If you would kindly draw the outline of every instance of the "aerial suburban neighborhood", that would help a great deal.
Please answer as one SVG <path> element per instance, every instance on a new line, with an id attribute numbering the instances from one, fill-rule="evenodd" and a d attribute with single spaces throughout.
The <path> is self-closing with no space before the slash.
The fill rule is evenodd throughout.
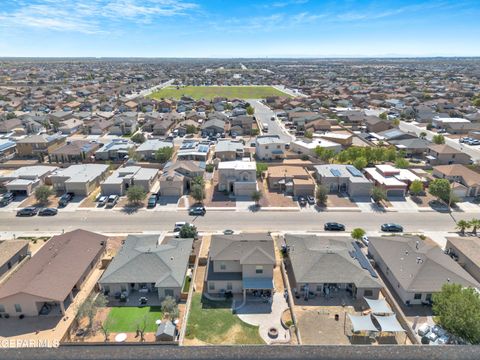
<path id="1" fill-rule="evenodd" d="M 298 26 L 311 26 L 322 18 L 336 30 L 338 25 L 367 19 L 366 13 L 293 13 L 288 18 L 282 11 L 309 8 L 313 2 L 306 0 L 251 5 L 252 13 L 270 7 L 277 15 L 246 20 L 236 4 L 239 19 L 222 20 L 205 15 L 201 4 L 179 1 L 80 1 L 75 7 L 63 0 L 52 17 L 51 1 L 22 2 L 0 11 L 0 56 L 3 29 L 16 29 L 24 13 L 33 12 L 30 28 L 82 33 L 78 48 L 102 35 L 117 45 L 118 35 L 132 41 L 130 32 L 157 29 L 162 18 L 165 29 L 178 29 L 171 19 L 190 18 L 181 39 L 192 37 L 202 43 L 205 56 L 157 57 L 141 52 L 143 46 L 179 49 L 178 33 L 155 43 L 150 36 L 138 41 L 138 55 L 94 57 L 0 57 L 0 358 L 38 358 L 122 358 L 132 353 L 133 358 L 253 358 L 449 359 L 478 358 L 480 337 L 480 62 L 477 57 L 419 56 L 270 56 L 266 45 L 265 56 L 210 56 L 208 47 L 221 48 L 222 37 L 213 45 L 209 35 L 201 40 L 190 16 L 204 16 L 205 28 L 230 34 L 232 43 L 242 48 L 236 37 L 256 30 L 261 40 L 265 27 L 291 29 L 300 49 L 310 36 L 293 30 Z M 415 4 L 367 14 L 373 21 L 436 10 L 446 4 Z M 110 24 L 136 18 L 135 24 L 114 35 Z M 197 45 L 185 40 L 184 50 Z M 453 13 L 467 5 L 452 5 Z"/>

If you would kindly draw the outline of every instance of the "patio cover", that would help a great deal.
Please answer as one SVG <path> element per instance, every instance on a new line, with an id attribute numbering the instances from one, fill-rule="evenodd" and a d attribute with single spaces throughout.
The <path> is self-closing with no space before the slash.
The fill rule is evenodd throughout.
<path id="1" fill-rule="evenodd" d="M 273 279 L 271 278 L 244 278 L 243 281 L 243 287 L 244 289 L 253 290 L 259 290 L 272 289 L 274 288 L 273 283 Z"/>
<path id="2" fill-rule="evenodd" d="M 365 331 L 378 331 L 378 330 L 373 323 L 370 315 L 356 315 L 348 314 L 348 316 L 352 324 L 353 330 L 354 332 Z"/>
<path id="3" fill-rule="evenodd" d="M 381 316 L 373 315 L 380 325 L 382 333 L 383 332 L 405 332 L 405 331 L 400 324 L 396 318 L 395 314 L 387 316 Z"/>
<path id="4" fill-rule="evenodd" d="M 377 299 L 379 300 L 369 299 L 365 297 L 364 298 L 365 300 L 371 309 L 373 314 L 391 314 L 393 313 L 385 299 Z"/>

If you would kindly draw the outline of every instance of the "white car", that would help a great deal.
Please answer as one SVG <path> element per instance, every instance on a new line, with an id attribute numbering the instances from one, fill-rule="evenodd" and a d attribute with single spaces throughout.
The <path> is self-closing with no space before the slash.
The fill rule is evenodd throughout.
<path id="1" fill-rule="evenodd" d="M 189 223 L 187 222 L 181 221 L 183 222 L 176 222 L 174 226 L 174 232 L 179 232 L 181 228 L 185 225 L 189 225 Z"/>
<path id="2" fill-rule="evenodd" d="M 368 247 L 369 243 L 369 239 L 367 235 L 363 235 L 365 236 L 362 236 L 361 240 L 364 245 Z"/>
<path id="3" fill-rule="evenodd" d="M 417 332 L 419 336 L 423 336 L 427 335 L 430 331 L 430 326 L 426 323 L 423 324 L 418 327 L 418 328 Z"/>

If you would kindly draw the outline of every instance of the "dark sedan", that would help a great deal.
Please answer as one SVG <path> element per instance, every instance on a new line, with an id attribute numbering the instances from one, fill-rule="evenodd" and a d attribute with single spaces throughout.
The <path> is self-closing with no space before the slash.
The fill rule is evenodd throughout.
<path id="1" fill-rule="evenodd" d="M 55 208 L 43 208 L 39 210 L 38 215 L 41 216 L 53 216 L 57 214 L 58 212 L 59 211 Z"/>
<path id="2" fill-rule="evenodd" d="M 381 230 L 385 232 L 403 232 L 403 228 L 401 225 L 392 223 L 388 223 L 381 225 Z"/>
<path id="3" fill-rule="evenodd" d="M 16 215 L 19 216 L 34 216 L 38 213 L 38 209 L 34 207 L 28 207 L 26 208 L 25 208 L 18 210 Z"/>
<path id="4" fill-rule="evenodd" d="M 342 224 L 334 222 L 329 222 L 324 224 L 324 230 L 329 231 L 345 231 L 345 226 Z"/>
<path id="5" fill-rule="evenodd" d="M 206 211 L 205 207 L 201 206 L 196 206 L 189 209 L 189 215 L 198 216 L 204 216 L 206 212 Z"/>

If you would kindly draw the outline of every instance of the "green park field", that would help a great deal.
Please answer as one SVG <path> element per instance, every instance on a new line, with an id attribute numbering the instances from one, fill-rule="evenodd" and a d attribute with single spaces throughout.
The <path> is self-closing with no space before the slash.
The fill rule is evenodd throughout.
<path id="1" fill-rule="evenodd" d="M 189 96 L 197 100 L 202 99 L 212 99 L 216 97 L 225 97 L 229 99 L 263 99 L 270 96 L 277 96 L 288 97 L 290 96 L 270 86 L 189 86 L 177 88 L 173 86 L 171 86 L 159 90 L 151 94 L 150 97 L 156 99 L 168 98 L 179 99 L 183 96 Z"/>

